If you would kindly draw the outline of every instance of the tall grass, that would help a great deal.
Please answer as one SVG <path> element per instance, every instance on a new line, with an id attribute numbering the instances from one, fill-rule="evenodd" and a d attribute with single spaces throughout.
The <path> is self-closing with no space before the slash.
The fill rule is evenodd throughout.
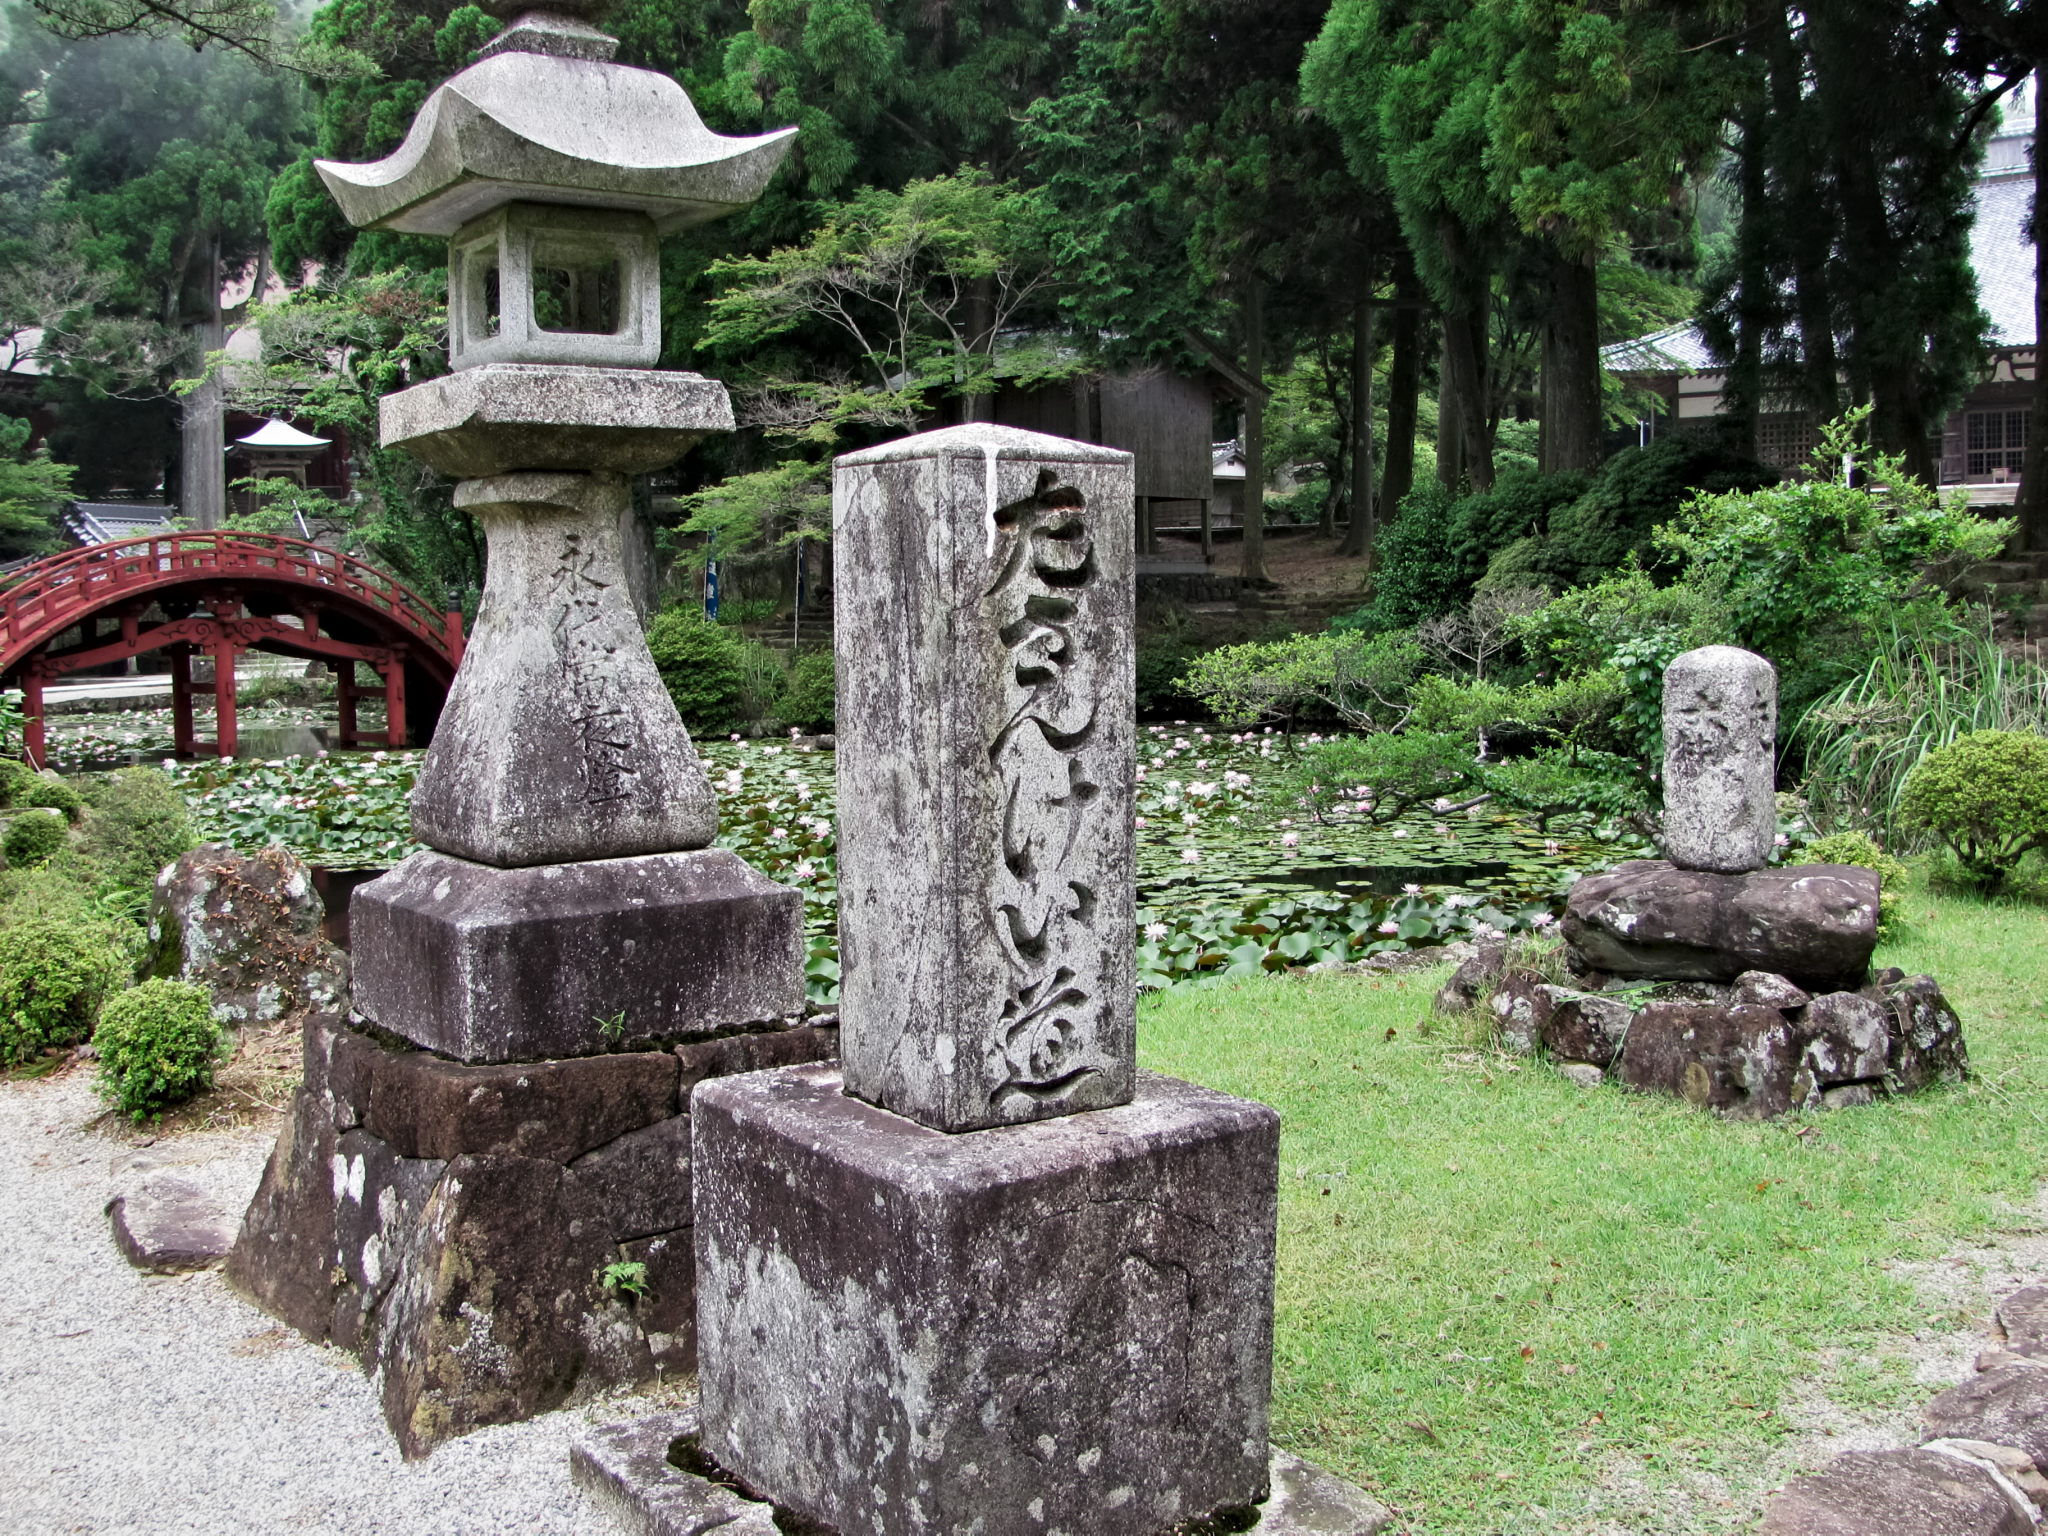
<path id="1" fill-rule="evenodd" d="M 1804 761 L 1803 789 L 1817 823 L 1824 828 L 1853 827 L 1878 829 L 1894 848 L 1902 846 L 1896 808 L 1906 778 L 1927 754 L 1977 730 L 2017 730 L 2048 733 L 2048 669 L 1997 640 L 1988 611 L 1978 627 L 1936 633 L 1894 625 L 1865 671 L 1810 706 L 1794 731 L 1791 747 Z"/>

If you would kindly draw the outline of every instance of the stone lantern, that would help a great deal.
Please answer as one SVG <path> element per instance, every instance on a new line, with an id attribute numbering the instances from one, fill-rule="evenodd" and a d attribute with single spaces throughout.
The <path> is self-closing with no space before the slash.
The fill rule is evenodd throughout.
<path id="1" fill-rule="evenodd" d="M 431 93 L 401 147 L 380 163 L 317 167 L 355 225 L 449 239 L 451 371 L 382 401 L 381 439 L 457 480 L 453 499 L 486 529 L 489 565 L 481 612 L 413 795 L 414 833 L 428 848 L 357 891 L 351 909 L 354 1018 L 308 1025 L 305 1083 L 229 1264 L 230 1280 L 307 1333 L 359 1351 L 381 1383 L 386 1415 L 409 1456 L 455 1434 L 693 1363 L 695 1326 L 689 1171 L 689 1084 L 717 1073 L 829 1055 L 833 1031 L 803 1024 L 802 897 L 712 846 L 717 808 L 704 771 L 651 659 L 624 575 L 621 532 L 633 476 L 661 468 L 734 420 L 724 386 L 694 373 L 660 370 L 659 237 L 751 204 L 787 153 L 795 131 L 735 139 L 711 133 L 672 78 L 615 63 L 600 3 L 487 6 L 510 23 L 474 64 Z M 643 1274 L 630 1304 L 601 1283 L 622 1262 Z"/>

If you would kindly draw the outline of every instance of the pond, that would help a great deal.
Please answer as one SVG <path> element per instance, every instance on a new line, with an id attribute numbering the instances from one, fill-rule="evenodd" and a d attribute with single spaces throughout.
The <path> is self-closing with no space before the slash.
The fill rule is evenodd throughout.
<path id="1" fill-rule="evenodd" d="M 1155 988 L 1299 965 L 1340 962 L 1492 930 L 1523 931 L 1551 926 L 1578 871 L 1610 863 L 1626 850 L 1583 829 L 1540 832 L 1517 817 L 1479 808 L 1453 815 L 1425 810 L 1382 826 L 1357 811 L 1319 822 L 1290 816 L 1270 790 L 1296 746 L 1273 734 L 1229 734 L 1193 725 L 1140 730 L 1137 845 L 1139 900 L 1136 939 L 1141 986 Z M 250 848 L 281 842 L 317 866 L 332 869 L 384 868 L 412 852 L 406 801 L 420 756 L 416 751 L 168 764 L 203 836 Z M 698 744 L 722 807 L 719 843 L 805 894 L 811 997 L 822 1004 L 837 997 L 835 784 L 833 754 L 777 742 L 726 740 Z"/>

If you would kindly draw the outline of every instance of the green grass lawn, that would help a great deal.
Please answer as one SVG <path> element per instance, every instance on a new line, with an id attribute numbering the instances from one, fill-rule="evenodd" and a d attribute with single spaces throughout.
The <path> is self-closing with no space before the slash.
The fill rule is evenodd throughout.
<path id="1" fill-rule="evenodd" d="M 1862 1109 L 1762 1125 L 1724 1123 L 1674 1101 L 1572 1085 L 1542 1066 L 1479 1051 L 1460 1027 L 1426 1022 L 1438 971 L 1407 979 L 1281 978 L 1151 997 L 1139 1017 L 1144 1065 L 1271 1104 L 1284 1114 L 1274 1438 L 1374 1488 L 1404 1516 L 1397 1528 L 1437 1536 L 1557 1531 L 1617 1453 L 1639 1460 L 1649 1477 L 1684 1468 L 1739 1468 L 1782 1429 L 1777 1407 L 1823 1345 L 1866 1347 L 1930 1319 L 1881 1262 L 1930 1256 L 2005 1223 L 2048 1171 L 2048 922 L 2040 907 L 1991 906 L 1914 892 L 1912 930 L 1877 961 L 1936 974 L 1963 1018 L 1976 1078 L 1970 1085 Z"/>

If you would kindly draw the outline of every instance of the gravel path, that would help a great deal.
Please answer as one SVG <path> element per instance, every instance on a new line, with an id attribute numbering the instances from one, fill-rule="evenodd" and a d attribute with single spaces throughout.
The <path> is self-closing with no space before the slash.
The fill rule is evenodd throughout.
<path id="1" fill-rule="evenodd" d="M 450 1442 L 422 1464 L 402 1463 L 367 1382 L 346 1353 L 310 1345 L 229 1291 L 217 1273 L 157 1278 L 134 1271 L 115 1250 L 103 1208 L 141 1158 L 174 1165 L 237 1211 L 253 1190 L 270 1145 L 269 1133 L 194 1133 L 138 1151 L 121 1131 L 84 1130 L 99 1109 L 83 1069 L 40 1082 L 0 1081 L 0 1531 L 7 1536 L 233 1536 L 306 1531 L 343 1536 L 617 1536 L 617 1528 L 568 1481 L 567 1444 L 593 1416 L 620 1417 L 617 1404 L 562 1412 Z"/>

